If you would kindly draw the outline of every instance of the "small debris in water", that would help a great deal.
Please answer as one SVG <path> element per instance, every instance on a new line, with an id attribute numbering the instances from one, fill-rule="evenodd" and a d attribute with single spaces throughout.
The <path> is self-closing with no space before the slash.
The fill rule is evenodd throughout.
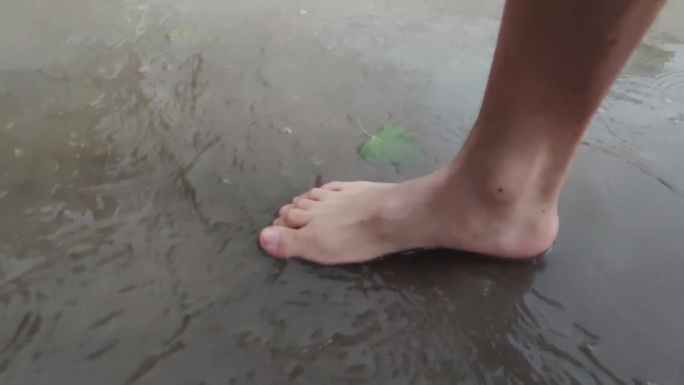
<path id="1" fill-rule="evenodd" d="M 176 42 L 182 38 L 186 36 L 187 33 L 185 29 L 181 28 L 177 28 L 167 34 L 167 37 L 170 42 Z"/>
<path id="2" fill-rule="evenodd" d="M 104 99 L 105 95 L 106 94 L 102 94 L 99 96 L 90 103 L 91 108 L 92 107 L 95 107 L 99 105 L 102 105 L 102 100 Z"/>
<path id="3" fill-rule="evenodd" d="M 222 181 L 223 184 L 230 184 L 230 180 L 227 178 L 223 178 Z"/>
<path id="4" fill-rule="evenodd" d="M 22 150 L 18 148 L 17 147 L 14 151 L 14 155 L 17 157 L 19 157 L 23 155 L 23 150 Z"/>
<path id="5" fill-rule="evenodd" d="M 300 13 L 302 15 L 307 15 L 308 13 L 309 12 L 305 10 L 301 10 Z"/>
<path id="6" fill-rule="evenodd" d="M 666 104 L 671 104 L 672 102 L 672 100 L 667 98 L 665 98 L 664 101 Z"/>
<path id="7" fill-rule="evenodd" d="M 287 127 L 283 127 L 281 130 L 282 133 L 284 133 L 288 135 L 292 134 L 292 132 L 293 132 L 291 128 Z"/>
<path id="8" fill-rule="evenodd" d="M 162 236 L 167 237 L 172 237 L 174 234 L 174 229 L 171 227 L 165 227 L 159 230 Z"/>
<path id="9" fill-rule="evenodd" d="M 0 199 L 3 198 L 8 195 L 9 191 L 8 190 L 0 189 Z"/>

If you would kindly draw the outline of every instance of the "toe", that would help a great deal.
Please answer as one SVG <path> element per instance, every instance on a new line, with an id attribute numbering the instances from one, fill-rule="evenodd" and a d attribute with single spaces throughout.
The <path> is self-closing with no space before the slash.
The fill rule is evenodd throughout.
<path id="1" fill-rule="evenodd" d="M 294 205 L 299 201 L 306 198 L 305 194 L 301 194 L 303 195 L 297 196 L 294 198 L 293 199 L 291 205 Z"/>
<path id="2" fill-rule="evenodd" d="M 272 226 L 278 226 L 285 227 L 286 225 L 284 221 L 283 217 L 279 217 L 275 219 L 272 224 L 274 225 Z"/>
<path id="3" fill-rule="evenodd" d="M 330 194 L 330 190 L 326 190 L 321 188 L 315 188 L 311 190 L 306 194 L 306 198 L 307 198 L 314 201 L 319 201 L 323 200 L 326 196 Z"/>
<path id="4" fill-rule="evenodd" d="M 294 208 L 302 209 L 303 210 L 307 210 L 311 209 L 318 204 L 320 204 L 320 202 L 315 201 L 308 199 L 298 199 L 293 205 Z"/>
<path id="5" fill-rule="evenodd" d="M 294 206 L 291 204 L 287 204 L 289 205 L 285 205 L 279 210 L 278 215 L 279 216 L 283 216 Z"/>
<path id="6" fill-rule="evenodd" d="M 296 206 L 299 202 L 303 200 L 320 201 L 326 197 L 331 192 L 328 190 L 324 190 L 320 188 L 315 188 L 310 190 L 305 193 L 295 197 L 292 201 L 292 204 Z"/>
<path id="7" fill-rule="evenodd" d="M 302 240 L 301 231 L 283 227 L 274 226 L 263 229 L 260 235 L 260 243 L 262 248 L 271 255 L 278 258 L 288 258 L 302 256 L 303 252 L 302 252 L 304 245 Z"/>
<path id="8" fill-rule="evenodd" d="M 338 191 L 342 190 L 344 186 L 344 182 L 340 182 L 334 181 L 336 182 L 331 182 L 321 186 L 321 189 L 331 191 Z"/>
<path id="9" fill-rule="evenodd" d="M 311 213 L 305 210 L 300 209 L 296 208 L 291 208 L 293 209 L 288 210 L 286 214 L 282 218 L 285 225 L 292 228 L 300 228 L 308 224 L 311 218 Z"/>

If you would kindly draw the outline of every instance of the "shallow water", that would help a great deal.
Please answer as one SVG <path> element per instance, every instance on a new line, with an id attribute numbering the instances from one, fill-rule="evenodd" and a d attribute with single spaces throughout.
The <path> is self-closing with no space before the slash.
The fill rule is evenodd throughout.
<path id="1" fill-rule="evenodd" d="M 350 179 L 401 180 L 420 175 L 448 161 L 462 143 L 477 113 L 496 37 L 501 1 L 303 1 L 131 0 L 119 2 L 68 0 L 58 2 L 3 0 L 0 13 L 0 384 L 202 384 L 359 383 L 396 384 L 684 384 L 684 312 L 681 301 L 684 260 L 684 155 L 684 39 L 682 2 L 671 2 L 622 75 L 596 117 L 575 162 L 561 205 L 562 230 L 552 256 L 539 263 L 518 265 L 477 261 L 451 253 L 419 254 L 356 267 L 329 268 L 272 260 L 259 251 L 254 238 L 281 204 L 319 180 Z M 428 157 L 423 163 L 393 167 L 364 162 L 356 152 L 365 137 L 356 119 L 371 130 L 391 121 L 414 132 Z"/>

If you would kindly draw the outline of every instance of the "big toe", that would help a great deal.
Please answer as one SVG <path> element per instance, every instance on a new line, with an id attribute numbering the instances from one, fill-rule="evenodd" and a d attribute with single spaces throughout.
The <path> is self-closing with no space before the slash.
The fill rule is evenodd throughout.
<path id="1" fill-rule="evenodd" d="M 300 234 L 301 230 L 297 230 L 285 227 L 277 226 L 272 226 L 264 229 L 260 235 L 260 245 L 266 252 L 275 257 L 280 258 L 288 258 L 302 256 L 302 249 L 304 245 L 301 244 L 301 238 Z"/>

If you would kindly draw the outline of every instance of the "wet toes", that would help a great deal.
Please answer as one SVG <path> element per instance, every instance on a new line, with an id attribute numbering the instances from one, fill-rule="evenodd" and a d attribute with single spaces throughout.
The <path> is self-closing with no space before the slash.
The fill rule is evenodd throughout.
<path id="1" fill-rule="evenodd" d="M 293 228 L 300 228 L 306 225 L 310 221 L 311 217 L 311 213 L 307 211 L 300 209 L 296 208 L 292 208 L 285 213 L 285 215 L 281 217 L 283 219 L 283 223 L 288 227 Z"/>
<path id="2" fill-rule="evenodd" d="M 342 190 L 344 186 L 344 182 L 340 182 L 334 181 L 336 182 L 331 182 L 321 186 L 321 189 L 331 191 L 338 191 Z"/>
<path id="3" fill-rule="evenodd" d="M 320 202 L 315 201 L 308 199 L 298 199 L 293 205 L 294 208 L 296 208 L 304 210 L 309 210 L 311 209 L 318 204 L 320 204 Z"/>
<path id="4" fill-rule="evenodd" d="M 292 205 L 297 205 L 300 201 L 304 200 L 308 200 L 319 201 L 322 197 L 324 195 L 319 192 L 321 191 L 314 191 L 317 190 L 321 190 L 319 189 L 315 189 L 308 191 L 305 193 L 295 197 L 292 201 Z"/>
<path id="5" fill-rule="evenodd" d="M 275 257 L 280 258 L 285 258 L 298 257 L 302 256 L 305 245 L 304 232 L 301 230 L 297 230 L 285 227 L 273 226 L 262 230 L 260 237 L 260 245 L 266 252 Z"/>
<path id="6" fill-rule="evenodd" d="M 314 201 L 320 201 L 324 199 L 325 197 L 331 193 L 330 190 L 326 190 L 321 188 L 315 188 L 311 190 L 306 194 L 307 198 Z"/>
<path id="7" fill-rule="evenodd" d="M 303 200 L 320 201 L 324 199 L 329 196 L 332 191 L 339 191 L 337 190 L 328 189 L 320 188 L 314 188 L 292 199 L 292 204 L 296 206 L 298 202 Z"/>
<path id="8" fill-rule="evenodd" d="M 288 204 L 286 205 L 285 205 L 279 210 L 278 215 L 279 216 L 284 216 L 290 209 L 294 207 L 293 204 Z"/>

